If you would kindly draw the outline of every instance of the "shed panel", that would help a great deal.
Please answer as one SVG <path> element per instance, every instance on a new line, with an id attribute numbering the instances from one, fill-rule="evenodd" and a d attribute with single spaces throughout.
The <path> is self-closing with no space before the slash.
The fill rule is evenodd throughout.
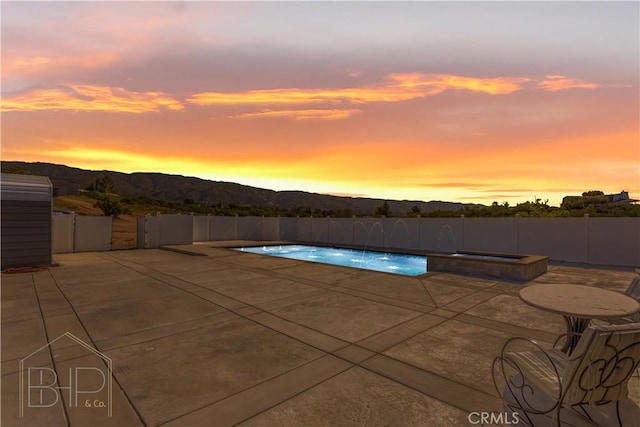
<path id="1" fill-rule="evenodd" d="M 47 177 L 9 174 L 2 174 L 0 182 L 1 210 L 1 269 L 32 266 L 50 265 L 52 261 L 52 188 L 51 183 Z"/>
<path id="2" fill-rule="evenodd" d="M 3 267 L 3 269 L 7 268 L 30 267 L 40 266 L 45 265 L 40 262 L 43 258 L 39 255 L 33 255 L 32 256 L 33 252 L 23 251 L 17 254 L 17 256 L 12 259 L 8 259 L 7 267 Z M 20 260 L 17 262 L 12 267 L 11 260 Z"/>
<path id="3" fill-rule="evenodd" d="M 17 233 L 12 235 L 7 235 L 3 234 L 2 239 L 2 245 L 9 245 L 12 243 L 20 244 L 21 243 L 31 243 L 29 242 L 38 243 L 45 243 L 42 238 L 42 230 L 38 233 L 33 233 L 33 230 L 25 230 L 21 233 Z"/>
<path id="4" fill-rule="evenodd" d="M 16 230 L 30 228 L 34 227 L 47 228 L 49 227 L 49 219 L 44 219 L 40 221 L 22 221 L 24 220 L 16 221 L 4 221 L 4 217 L 3 219 L 2 225 L 1 229 L 3 234 L 10 229 Z"/>
<path id="5" fill-rule="evenodd" d="M 2 228 L 2 234 L 3 238 L 7 238 L 10 236 L 28 235 L 32 235 L 36 234 L 39 235 L 46 232 L 46 227 L 35 227 L 28 229 L 23 230 L 17 229 L 13 227 Z"/>

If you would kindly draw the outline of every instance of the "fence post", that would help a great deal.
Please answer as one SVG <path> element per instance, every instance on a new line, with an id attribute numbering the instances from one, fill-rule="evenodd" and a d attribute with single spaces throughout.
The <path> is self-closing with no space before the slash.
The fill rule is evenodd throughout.
<path id="1" fill-rule="evenodd" d="M 465 217 L 463 213 L 460 217 L 461 225 L 461 235 L 462 233 L 461 240 L 461 244 L 460 249 L 465 249 L 466 245 L 465 244 L 465 223 L 464 221 Z M 456 253 L 458 249 L 459 248 L 455 248 Z M 454 241 L 454 245 L 455 247 L 455 243 Z"/>
<path id="2" fill-rule="evenodd" d="M 517 212 L 514 216 L 515 225 L 516 241 L 516 253 L 519 254 L 520 252 L 520 241 L 519 237 L 520 233 L 520 227 L 521 223 L 520 221 L 520 217 L 518 213 Z"/>
<path id="3" fill-rule="evenodd" d="M 76 241 L 76 215 L 77 214 L 73 213 L 72 230 L 72 253 L 75 253 L 76 251 L 75 243 Z"/>
<path id="4" fill-rule="evenodd" d="M 589 214 L 587 213 L 588 214 L 584 214 L 585 228 L 585 240 L 586 244 L 585 253 L 585 259 L 587 264 L 591 263 L 590 262 L 590 240 L 589 219 Z"/>
<path id="5" fill-rule="evenodd" d="M 352 236 L 350 244 L 352 245 L 350 246 L 355 246 L 355 220 L 356 216 L 354 215 L 352 215 L 351 220 L 351 236 Z"/>

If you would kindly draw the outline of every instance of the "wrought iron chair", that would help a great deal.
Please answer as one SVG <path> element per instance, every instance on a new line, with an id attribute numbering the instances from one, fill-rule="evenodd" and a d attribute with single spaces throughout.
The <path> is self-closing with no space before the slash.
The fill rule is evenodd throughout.
<path id="1" fill-rule="evenodd" d="M 628 382 L 640 361 L 640 323 L 633 324 L 592 326 L 584 332 L 577 346 L 570 356 L 556 349 L 545 349 L 534 341 L 523 338 L 513 338 L 508 340 L 493 365 L 493 378 L 496 389 L 501 396 L 506 410 L 523 422 L 532 426 L 570 425 L 581 426 L 640 426 L 640 408 L 628 398 Z M 528 348 L 524 351 L 521 344 L 526 344 Z"/>
<path id="2" fill-rule="evenodd" d="M 637 300 L 640 303 L 640 275 L 632 280 L 627 288 L 624 293 L 626 295 Z M 640 322 L 640 311 L 628 317 L 618 318 L 612 319 L 608 319 L 609 323 L 615 324 L 636 323 Z"/>
<path id="3" fill-rule="evenodd" d="M 640 275 L 631 281 L 624 293 L 626 295 L 640 302 Z M 610 319 L 607 319 L 607 322 L 611 324 L 617 324 L 640 323 L 640 311 L 630 316 Z M 635 376 L 640 379 L 640 366 L 636 369 Z"/>

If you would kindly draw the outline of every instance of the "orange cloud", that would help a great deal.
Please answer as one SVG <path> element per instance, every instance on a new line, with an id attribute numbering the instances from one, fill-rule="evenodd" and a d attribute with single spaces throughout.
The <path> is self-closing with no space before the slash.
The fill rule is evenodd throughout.
<path id="1" fill-rule="evenodd" d="M 139 113 L 159 111 L 160 107 L 172 110 L 184 110 L 182 103 L 160 92 L 133 92 L 120 88 L 111 88 L 102 86 L 82 85 L 71 85 L 65 88 L 49 89 L 37 89 L 9 99 L 3 99 L 1 108 L 2 112 L 20 111 L 68 110 L 73 111 L 93 111 Z"/>
<path id="2" fill-rule="evenodd" d="M 108 52 L 106 51 L 81 54 L 74 56 L 62 56 L 50 57 L 45 55 L 29 56 L 21 56 L 13 58 L 3 59 L 2 64 L 2 72 L 5 77 L 11 75 L 36 75 L 58 69 L 99 68 L 118 61 L 118 55 L 114 52 Z"/>
<path id="3" fill-rule="evenodd" d="M 201 105 L 286 104 L 303 104 L 349 102 L 354 103 L 385 102 L 399 102 L 438 94 L 446 90 L 465 90 L 496 95 L 512 93 L 522 89 L 522 84 L 531 79 L 521 77 L 513 78 L 477 78 L 449 75 L 414 74 L 391 74 L 385 84 L 361 87 L 330 89 L 309 89 L 291 88 L 260 90 L 254 90 L 243 92 L 205 92 L 197 93 L 188 98 L 187 102 Z"/>
<path id="4" fill-rule="evenodd" d="M 422 95 L 418 93 L 402 93 L 396 89 L 392 90 L 382 88 L 378 89 L 359 88 L 343 89 L 301 89 L 294 88 L 286 89 L 255 90 L 235 93 L 215 92 L 204 92 L 195 94 L 188 98 L 187 102 L 203 105 L 238 105 L 257 104 L 262 105 L 267 104 L 271 105 L 284 104 L 288 105 L 297 104 L 330 103 L 334 103 L 343 101 L 360 102 L 391 101 L 396 101 L 412 99 Z"/>
<path id="5" fill-rule="evenodd" d="M 401 87 L 410 88 L 421 88 L 425 89 L 425 95 L 439 93 L 448 89 L 465 90 L 490 94 L 494 95 L 505 94 L 509 94 L 521 90 L 523 83 L 530 81 L 530 78 L 520 77 L 476 78 L 452 75 L 427 75 L 414 73 L 412 74 L 393 74 L 389 77 L 399 83 Z"/>
<path id="6" fill-rule="evenodd" d="M 545 80 L 542 81 L 537 84 L 538 87 L 549 91 L 558 91 L 578 88 L 585 89 L 594 89 L 599 87 L 599 85 L 592 83 L 586 82 L 582 80 L 570 78 L 560 75 L 547 75 Z"/>
<path id="7" fill-rule="evenodd" d="M 226 118 L 268 118 L 279 117 L 292 118 L 296 120 L 311 120 L 315 119 L 322 120 L 336 120 L 348 118 L 354 114 L 361 112 L 361 110 L 355 109 L 306 109 L 304 110 L 268 110 L 257 112 L 244 113 L 228 116 Z"/>

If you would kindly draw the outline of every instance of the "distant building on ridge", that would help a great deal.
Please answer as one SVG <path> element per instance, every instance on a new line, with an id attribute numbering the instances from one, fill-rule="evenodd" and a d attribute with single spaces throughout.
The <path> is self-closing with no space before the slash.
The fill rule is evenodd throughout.
<path id="1" fill-rule="evenodd" d="M 561 207 L 567 209 L 576 209 L 583 208 L 590 205 L 611 205 L 637 202 L 638 200 L 631 199 L 628 192 L 623 190 L 619 193 L 605 195 L 602 191 L 591 191 L 585 192 L 580 196 L 565 196 L 562 201 Z"/>

